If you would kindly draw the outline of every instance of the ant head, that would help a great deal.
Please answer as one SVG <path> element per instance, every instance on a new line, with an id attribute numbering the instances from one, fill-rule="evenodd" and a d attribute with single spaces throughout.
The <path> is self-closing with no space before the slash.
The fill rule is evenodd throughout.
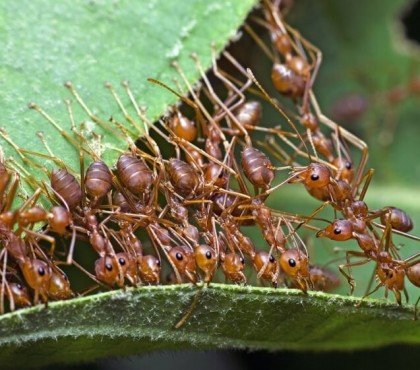
<path id="1" fill-rule="evenodd" d="M 150 284 L 159 284 L 160 280 L 161 263 L 159 259 L 152 255 L 147 255 L 142 257 L 139 263 L 139 270 L 141 278 L 145 283 Z"/>
<path id="2" fill-rule="evenodd" d="M 258 251 L 255 255 L 253 259 L 253 264 L 256 271 L 258 272 L 266 266 L 264 273 L 262 274 L 262 278 L 267 280 L 271 280 L 273 276 L 277 269 L 277 261 L 275 257 L 271 254 L 268 253 L 264 251 Z"/>
<path id="3" fill-rule="evenodd" d="M 222 269 L 227 279 L 235 283 L 243 283 L 247 280 L 242 272 L 245 266 L 245 261 L 243 257 L 235 253 L 229 253 L 224 255 L 221 263 Z"/>
<path id="4" fill-rule="evenodd" d="M 195 256 L 195 260 L 198 267 L 207 275 L 213 275 L 214 272 L 217 266 L 218 261 L 216 253 L 210 246 L 206 245 L 200 245 L 196 247 L 194 252 Z"/>
<path id="5" fill-rule="evenodd" d="M 245 265 L 245 261 L 243 257 L 235 253 L 229 253 L 225 254 L 224 259 L 222 263 L 223 269 L 228 273 L 233 274 L 239 272 L 243 270 Z"/>
<path id="6" fill-rule="evenodd" d="M 286 275 L 292 278 L 296 278 L 303 279 L 309 278 L 309 263 L 307 255 L 299 249 L 294 248 L 286 250 L 281 256 L 280 259 L 280 265 L 282 269 Z"/>
<path id="7" fill-rule="evenodd" d="M 97 278 L 101 281 L 108 285 L 113 286 L 120 283 L 119 268 L 118 262 L 115 256 L 111 256 L 107 255 L 98 259 L 95 263 L 95 273 Z"/>
<path id="8" fill-rule="evenodd" d="M 253 126 L 257 126 L 260 122 L 262 114 L 262 107 L 260 102 L 256 101 L 247 101 L 236 110 L 235 114 L 236 118 L 239 123 L 244 126 L 249 130 Z"/>
<path id="9" fill-rule="evenodd" d="M 354 172 L 353 165 L 351 161 L 345 158 L 341 157 L 342 158 L 338 157 L 333 160 L 332 164 L 336 167 L 337 167 L 338 171 L 340 174 L 340 178 L 350 184 L 354 177 Z"/>
<path id="10" fill-rule="evenodd" d="M 348 240 L 352 238 L 353 228 L 351 222 L 347 220 L 342 219 L 336 220 L 330 225 L 326 228 L 316 233 L 316 237 L 326 237 L 332 240 L 339 241 L 343 241 Z"/>
<path id="11" fill-rule="evenodd" d="M 37 259 L 31 260 L 27 259 L 22 263 L 20 265 L 21 270 L 26 282 L 32 289 L 37 290 L 42 290 L 46 291 L 48 289 L 48 285 L 51 278 L 51 269 L 49 265 L 45 262 Z"/>
<path id="12" fill-rule="evenodd" d="M 189 262 L 192 257 L 191 254 L 187 253 L 187 252 L 186 248 L 180 247 L 174 247 L 170 249 L 169 253 L 169 257 L 176 267 L 182 275 L 185 271 Z"/>
<path id="13" fill-rule="evenodd" d="M 19 283 L 9 283 L 9 286 L 15 305 L 19 307 L 26 307 L 31 306 L 31 302 L 29 293 L 27 288 L 21 284 Z"/>
<path id="14" fill-rule="evenodd" d="M 64 273 L 60 272 L 53 272 L 49 283 L 48 296 L 55 300 L 62 300 L 71 298 L 74 295 L 70 287 L 70 283 L 67 277 Z"/>
<path id="15" fill-rule="evenodd" d="M 326 166 L 322 164 L 318 163 L 312 163 L 306 167 L 306 169 L 299 174 L 299 180 L 303 182 L 308 188 L 321 188 L 327 186 L 330 182 L 331 174 L 330 169 Z"/>

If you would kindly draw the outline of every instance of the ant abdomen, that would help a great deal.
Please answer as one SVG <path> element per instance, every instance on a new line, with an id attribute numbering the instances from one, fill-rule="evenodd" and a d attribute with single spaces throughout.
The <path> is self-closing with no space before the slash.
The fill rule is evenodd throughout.
<path id="1" fill-rule="evenodd" d="M 389 211 L 380 217 L 382 225 L 387 225 L 387 222 L 390 222 L 392 228 L 396 230 L 404 232 L 410 232 L 413 228 L 413 222 L 410 216 L 404 211 L 398 208 L 394 207 L 386 207 L 383 209 Z"/>
<path id="2" fill-rule="evenodd" d="M 170 178 L 171 182 L 175 189 L 178 194 L 184 197 L 188 197 L 197 191 L 199 187 L 200 181 L 199 176 L 196 171 L 192 166 L 185 162 L 179 159 L 171 158 L 167 165 L 167 171 Z"/>
<path id="3" fill-rule="evenodd" d="M 119 207 L 120 211 L 123 212 L 128 212 L 132 209 L 131 208 L 129 204 L 124 196 L 121 192 L 115 191 L 113 193 L 112 201 L 115 206 Z"/>
<path id="4" fill-rule="evenodd" d="M 86 192 L 90 197 L 94 198 L 99 199 L 105 196 L 111 189 L 113 184 L 111 171 L 105 163 L 101 161 L 92 162 L 86 171 L 85 182 L 85 186 Z"/>
<path id="5" fill-rule="evenodd" d="M 286 61 L 287 66 L 295 73 L 299 76 L 304 78 L 306 79 L 311 76 L 310 75 L 310 67 L 306 60 L 299 56 L 293 56 Z"/>
<path id="6" fill-rule="evenodd" d="M 329 292 L 337 288 L 340 284 L 340 280 L 338 276 L 332 271 L 323 267 L 319 266 L 311 265 L 309 269 L 310 277 L 314 290 L 318 291 Z"/>
<path id="7" fill-rule="evenodd" d="M 176 136 L 190 142 L 194 141 L 197 137 L 197 127 L 194 121 L 190 120 L 179 112 L 171 118 L 168 123 L 169 128 L 173 131 Z"/>
<path id="8" fill-rule="evenodd" d="M 56 169 L 52 171 L 50 178 L 51 186 L 54 190 L 65 202 L 70 209 L 74 209 L 81 203 L 83 196 L 81 187 L 79 183 L 73 175 L 69 173 L 66 169 Z M 62 199 L 57 199 L 60 201 Z"/>
<path id="9" fill-rule="evenodd" d="M 274 178 L 275 174 L 272 164 L 268 157 L 258 149 L 252 147 L 248 147 L 243 150 L 242 155 L 242 167 L 245 175 L 251 183 L 255 186 L 259 188 L 268 188 Z"/>
<path id="10" fill-rule="evenodd" d="M 154 181 L 153 171 L 151 171 L 144 161 L 132 155 L 128 154 L 122 154 L 117 161 L 117 165 L 118 177 L 121 182 L 129 191 L 135 195 L 140 195 L 145 193 L 149 193 Z"/>
<path id="11" fill-rule="evenodd" d="M 407 269 L 406 272 L 408 278 L 411 283 L 417 287 L 420 287 L 420 262 L 417 263 Z"/>
<path id="12" fill-rule="evenodd" d="M 305 90 L 306 83 L 304 78 L 295 73 L 291 68 L 283 64 L 275 63 L 272 69 L 271 77 L 273 84 L 277 91 L 286 96 L 293 98 L 298 98 L 302 96 Z"/>
<path id="13" fill-rule="evenodd" d="M 59 206 L 52 207 L 48 216 L 48 219 L 51 230 L 55 232 L 60 235 L 64 235 L 71 224 L 72 220 L 71 215 L 66 208 Z"/>
<path id="14" fill-rule="evenodd" d="M 235 116 L 238 122 L 249 131 L 255 126 L 256 126 L 260 123 L 262 115 L 262 107 L 260 102 L 256 101 L 248 101 L 241 105 L 235 112 Z"/>

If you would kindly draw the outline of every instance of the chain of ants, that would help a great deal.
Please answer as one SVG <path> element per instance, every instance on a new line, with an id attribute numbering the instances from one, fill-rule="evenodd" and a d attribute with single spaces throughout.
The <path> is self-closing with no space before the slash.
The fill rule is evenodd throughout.
<path id="1" fill-rule="evenodd" d="M 247 24 L 244 28 L 273 62 L 271 77 L 275 90 L 295 103 L 296 112 L 287 112 L 263 88 L 249 69 L 245 69 L 226 51 L 223 55 L 239 73 L 236 77 L 220 69 L 213 51 L 213 74 L 225 87 L 225 97 L 216 94 L 197 57 L 193 56 L 204 85 L 199 89 L 191 86 L 179 65 L 173 63 L 190 94 L 188 98 L 181 96 L 179 83 L 176 90 L 153 78 L 148 80 L 174 93 L 195 112 L 195 119 L 189 119 L 176 107 L 157 124 L 152 125 L 138 105 L 127 82 L 123 86 L 136 112 L 137 118 L 130 116 L 112 85 L 106 85 L 128 123 L 124 125 L 111 118 L 107 123 L 92 113 L 71 83 L 65 83 L 77 103 L 97 125 L 125 139 L 130 149 L 121 153 L 114 168 L 108 167 L 74 123 L 71 101 L 66 102 L 73 133 L 66 131 L 38 105 L 31 103 L 29 107 L 35 110 L 74 146 L 80 158 L 80 178 L 54 155 L 43 135 L 39 134 L 48 155 L 18 147 L 3 129 L 0 134 L 17 152 L 24 163 L 43 170 L 49 179 L 49 183 L 37 180 L 13 160 L 2 160 L 0 164 L 0 199 L 1 281 L 0 310 L 5 311 L 4 299 L 8 298 L 10 310 L 52 300 L 68 299 L 76 295 L 60 265 L 73 264 L 96 283 L 93 289 L 108 289 L 161 283 L 162 264 L 165 260 L 171 269 L 170 283 L 210 283 L 220 268 L 227 281 L 244 285 L 247 280 L 244 270 L 247 260 L 251 263 L 259 279 L 276 287 L 280 284 L 300 289 L 329 291 L 338 285 L 338 277 L 327 269 L 311 264 L 306 247 L 298 232 L 303 227 L 316 231 L 316 236 L 339 241 L 354 239 L 361 250 L 346 252 L 346 263 L 339 265 L 339 271 L 347 278 L 352 293 L 355 285 L 350 268 L 371 262 L 375 264 L 374 275 L 378 283 L 364 298 L 380 288 L 393 292 L 400 306 L 406 276 L 415 286 L 420 287 L 420 254 L 403 259 L 392 239 L 394 233 L 419 241 L 408 233 L 414 227 L 411 219 L 403 210 L 393 207 L 373 210 L 363 201 L 374 170 L 364 173 L 369 150 L 364 142 L 324 116 L 320 110 L 312 89 L 321 60 L 321 52 L 281 19 L 278 0 L 263 2 L 263 17 L 251 20 L 269 31 L 272 43 L 267 46 Z M 270 194 L 291 183 L 302 183 L 310 195 L 321 201 L 321 205 L 307 217 L 269 208 L 265 203 Z M 287 123 L 289 129 L 260 127 L 262 111 L 260 102 L 246 98 L 245 91 L 256 93 L 270 103 Z M 72 257 L 77 241 L 86 241 L 98 255 L 93 270 L 84 267 Z M 242 227 L 256 224 L 269 247 L 268 251 L 256 248 L 252 240 L 243 234 Z M 21 177 L 35 190 L 17 210 L 11 207 L 19 191 Z M 165 160 L 149 129 L 173 145 L 175 156 Z M 331 207 L 342 216 L 332 222 L 315 217 L 324 207 Z M 357 168 L 353 165 L 347 145 L 360 149 L 361 158 Z M 69 240 L 65 253 L 66 261 L 60 261 L 63 255 L 55 246 L 58 239 Z M 140 229 L 146 231 L 152 248 L 144 248 L 137 234 Z M 53 161 L 57 167 L 50 171 L 33 158 L 39 157 Z M 41 196 L 47 196 L 54 205 L 49 210 L 36 203 Z M 249 134 L 259 130 L 267 135 L 266 140 L 254 142 Z M 271 185 L 277 172 L 287 172 L 286 178 L 277 185 Z M 329 225 L 321 230 L 311 224 L 311 220 L 326 221 Z M 268 155 L 256 147 L 256 143 L 284 166 L 275 167 Z M 130 138 L 141 132 L 142 149 Z M 83 163 L 87 154 L 93 160 L 85 171 Z M 241 147 L 239 164 L 234 154 L 237 147 Z M 321 131 L 320 123 L 329 129 L 330 136 Z M 212 110 L 206 108 L 205 102 L 210 102 Z"/>

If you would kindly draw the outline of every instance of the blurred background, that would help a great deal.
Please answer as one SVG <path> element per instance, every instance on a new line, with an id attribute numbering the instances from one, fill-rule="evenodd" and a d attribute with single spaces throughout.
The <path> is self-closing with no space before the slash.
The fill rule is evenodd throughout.
<path id="1" fill-rule="evenodd" d="M 367 201 L 371 208 L 393 205 L 405 209 L 413 218 L 415 225 L 414 234 L 420 235 L 420 108 L 420 1 L 372 0 L 368 2 L 346 0 L 288 1 L 291 6 L 287 21 L 323 52 L 323 62 L 314 89 L 325 114 L 362 138 L 369 144 L 370 152 L 369 166 L 376 169 L 373 183 L 368 192 Z M 298 353 L 286 351 L 277 353 L 237 351 L 192 351 L 162 352 L 122 359 L 109 359 L 90 364 L 60 368 L 67 369 L 161 369 L 220 369 L 296 369 L 305 368 L 313 370 L 330 368 L 353 369 L 395 368 L 416 369 L 420 368 L 420 351 L 418 347 L 394 346 L 376 350 L 352 352 Z M 271 63 L 248 35 L 243 31 L 242 37 L 227 49 L 245 66 L 250 67 L 264 86 L 270 86 Z M 310 207 L 315 208 L 319 203 L 308 199 L 303 190 L 296 187 L 289 193 L 283 191 L 271 196 L 270 205 L 274 208 L 280 204 L 283 209 L 303 213 Z M 334 259 L 333 244 L 318 240 L 309 246 L 311 256 L 316 260 L 325 262 Z M 278 124 L 278 114 L 266 106 L 264 112 L 264 123 Z M 355 270 L 356 281 L 367 281 L 373 266 Z M 404 256 L 408 256 L 419 248 L 411 242 L 401 239 Z M 262 39 L 268 41 L 265 30 L 252 23 L 252 14 L 247 21 Z M 348 294 L 348 285 L 343 282 L 337 293 Z M 356 295 L 362 295 L 366 286 L 358 284 Z M 252 228 L 248 233 L 257 238 Z M 377 296 L 384 295 L 381 290 Z"/>

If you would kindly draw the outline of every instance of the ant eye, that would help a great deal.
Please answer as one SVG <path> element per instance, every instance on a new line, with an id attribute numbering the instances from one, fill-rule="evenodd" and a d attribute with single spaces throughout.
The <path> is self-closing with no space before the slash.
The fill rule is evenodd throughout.
<path id="1" fill-rule="evenodd" d="M 221 171 L 218 176 L 218 178 L 222 178 L 223 176 L 223 171 Z"/>
<path id="2" fill-rule="evenodd" d="M 157 259 L 156 264 L 159 268 L 161 265 L 161 264 L 160 260 L 158 260 Z"/>
<path id="3" fill-rule="evenodd" d="M 120 259 L 119 257 L 119 261 L 120 265 L 124 266 L 126 263 L 125 259 L 121 257 Z"/>
<path id="4" fill-rule="evenodd" d="M 113 268 L 111 264 L 110 263 L 106 263 L 105 266 L 105 267 L 108 271 L 112 271 Z"/>
<path id="5" fill-rule="evenodd" d="M 345 167 L 347 167 L 345 168 L 349 170 L 353 167 L 352 166 L 351 162 L 346 162 Z"/>
<path id="6" fill-rule="evenodd" d="M 182 261 L 183 259 L 183 257 L 181 253 L 177 252 L 175 256 L 177 260 Z"/>
<path id="7" fill-rule="evenodd" d="M 273 255 L 270 255 L 269 260 L 272 264 L 273 263 L 275 262 L 275 259 Z"/>
<path id="8" fill-rule="evenodd" d="M 290 259 L 289 258 L 288 263 L 290 267 L 295 267 L 296 265 L 296 261 L 294 259 Z"/>
<path id="9" fill-rule="evenodd" d="M 20 290 L 23 290 L 23 286 L 22 285 L 18 283 L 17 285 L 16 283 L 16 287 Z"/>
<path id="10" fill-rule="evenodd" d="M 38 273 L 40 276 L 44 276 L 45 274 L 45 269 L 43 267 L 39 267 L 38 269 Z"/>
<path id="11" fill-rule="evenodd" d="M 312 179 L 310 180 L 317 181 L 319 179 L 319 175 L 317 174 L 312 174 L 310 178 Z"/>
<path id="12" fill-rule="evenodd" d="M 341 234 L 342 230 L 339 228 L 335 228 L 334 230 L 334 234 L 338 235 Z"/>
<path id="13" fill-rule="evenodd" d="M 211 259 L 212 257 L 212 253 L 209 251 L 206 252 L 206 257 L 207 259 Z"/>
<path id="14" fill-rule="evenodd" d="M 243 265 L 245 262 L 245 261 L 243 257 L 240 257 L 240 261 Z"/>

